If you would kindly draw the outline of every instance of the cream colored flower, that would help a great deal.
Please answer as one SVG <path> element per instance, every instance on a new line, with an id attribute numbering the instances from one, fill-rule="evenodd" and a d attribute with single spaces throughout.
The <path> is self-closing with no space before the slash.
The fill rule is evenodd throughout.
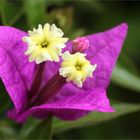
<path id="1" fill-rule="evenodd" d="M 33 31 L 28 31 L 28 36 L 23 37 L 23 41 L 27 43 L 28 47 L 26 52 L 24 53 L 27 55 L 29 55 L 29 62 L 35 61 L 38 64 L 45 61 L 50 60 L 48 61 L 53 61 L 57 62 L 59 61 L 59 57 L 61 54 L 62 49 L 66 46 L 65 43 L 67 42 L 68 38 L 64 38 L 63 36 L 64 34 L 61 29 L 57 28 L 54 23 L 51 25 L 47 23 L 47 24 L 43 25 L 45 26 L 43 28 L 42 25 L 39 24 L 37 29 L 34 28 Z"/>
<path id="2" fill-rule="evenodd" d="M 92 74 L 95 70 L 97 66 L 95 63 L 95 65 L 91 65 L 90 63 L 85 57 L 86 54 L 85 54 L 78 52 L 74 54 L 70 54 L 67 50 L 67 52 L 65 52 L 62 56 L 63 61 L 61 65 L 61 68 L 59 70 L 61 76 L 66 77 L 66 81 L 68 82 L 73 81 L 73 83 L 77 85 L 78 87 L 82 87 L 83 82 L 85 81 L 87 77 L 92 77 Z"/>

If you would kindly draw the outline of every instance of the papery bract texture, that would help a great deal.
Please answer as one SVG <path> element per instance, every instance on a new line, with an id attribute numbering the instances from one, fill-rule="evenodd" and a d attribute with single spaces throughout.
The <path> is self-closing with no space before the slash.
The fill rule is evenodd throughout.
<path id="1" fill-rule="evenodd" d="M 0 27 L 0 77 L 4 83 L 5 86 L 15 106 L 17 112 L 20 112 L 26 109 L 28 102 L 28 91 L 30 87 L 34 72 L 34 64 L 27 61 L 27 56 L 24 55 L 24 53 L 26 49 L 27 46 L 22 42 L 22 37 L 26 35 L 26 33 L 24 32 L 11 27 L 1 26 Z"/>
<path id="2" fill-rule="evenodd" d="M 93 78 L 89 78 L 83 83 L 83 88 L 79 88 L 75 86 L 71 83 L 67 83 L 59 92 L 56 97 L 46 103 L 41 105 L 28 108 L 28 91 L 30 88 L 30 82 L 32 81 L 34 72 L 35 64 L 33 63 L 29 63 L 27 56 L 24 55 L 24 50 L 25 52 L 27 46 L 23 42 L 22 44 L 21 38 L 25 33 L 16 29 L 8 27 L 0 27 L 0 76 L 5 85 L 8 92 L 15 106 L 15 109 L 11 110 L 8 115 L 13 119 L 14 119 L 18 122 L 23 122 L 31 115 L 41 118 L 46 118 L 48 113 L 52 112 L 51 113 L 62 119 L 66 120 L 70 120 L 77 119 L 86 114 L 90 111 L 113 112 L 114 111 L 110 105 L 109 101 L 106 94 L 106 89 L 109 83 L 112 71 L 122 47 L 124 41 L 127 33 L 127 24 L 124 23 L 112 29 L 105 32 L 95 34 L 86 36 L 89 41 L 89 48 L 85 52 L 87 55 L 87 59 L 93 64 L 97 64 L 97 68 L 94 74 Z M 48 80 L 51 77 L 58 72 L 59 68 L 59 63 L 55 63 L 47 62 L 46 65 L 44 81 Z M 72 50 L 72 42 L 68 42 L 65 50 Z"/>

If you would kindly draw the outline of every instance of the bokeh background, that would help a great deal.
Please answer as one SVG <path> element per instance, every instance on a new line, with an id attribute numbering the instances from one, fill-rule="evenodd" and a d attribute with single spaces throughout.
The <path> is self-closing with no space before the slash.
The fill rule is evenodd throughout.
<path id="1" fill-rule="evenodd" d="M 67 36 L 71 39 L 73 39 L 77 36 L 82 36 L 93 33 L 104 31 L 123 22 L 127 22 L 129 27 L 128 31 L 128 35 L 118 61 L 116 67 L 113 72 L 112 76 L 111 83 L 108 89 L 108 97 L 110 98 L 112 106 L 116 109 L 116 113 L 91 113 L 87 116 L 77 121 L 69 122 L 63 122 L 54 118 L 54 123 L 53 127 L 54 131 L 54 139 L 62 139 L 66 140 L 73 139 L 140 139 L 140 1 L 112 1 L 90 0 L 21 0 L 0 0 L 0 25 L 6 25 L 15 27 L 25 31 L 30 29 L 31 31 L 33 27 L 37 27 L 38 24 L 43 24 L 47 22 L 56 24 L 65 31 L 65 36 Z M 40 129 L 37 129 L 38 121 L 32 118 L 29 119 L 26 124 L 22 125 L 16 123 L 10 120 L 6 116 L 6 112 L 12 105 L 4 87 L 0 80 L 0 139 L 15 139 L 15 140 L 23 138 L 25 139 L 29 138 L 33 138 L 40 139 L 45 131 L 45 126 L 40 126 Z"/>

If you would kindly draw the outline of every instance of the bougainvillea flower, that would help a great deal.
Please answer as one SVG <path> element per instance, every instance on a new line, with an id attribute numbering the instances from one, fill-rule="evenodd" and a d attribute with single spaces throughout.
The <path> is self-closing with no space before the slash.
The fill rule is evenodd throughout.
<path id="1" fill-rule="evenodd" d="M 68 82 L 73 81 L 73 83 L 77 85 L 78 87 L 82 87 L 83 82 L 85 81 L 87 77 L 92 77 L 93 75 L 92 73 L 94 72 L 97 66 L 96 64 L 92 65 L 91 65 L 89 61 L 85 59 L 86 54 L 81 53 L 77 52 L 73 54 L 70 54 L 67 50 L 63 55 L 62 57 L 63 61 L 61 64 L 61 68 L 59 69 L 60 73 L 61 76 L 66 77 L 66 81 Z"/>
<path id="2" fill-rule="evenodd" d="M 34 62 L 29 62 L 28 57 L 24 54 L 27 49 L 27 44 L 22 41 L 22 37 L 27 36 L 27 33 L 17 29 L 11 27 L 1 26 L 0 29 L 0 76 L 12 101 L 14 105 L 14 108 L 8 112 L 8 116 L 18 122 L 25 122 L 28 117 L 32 116 L 45 119 L 50 113 L 55 116 L 61 119 L 66 120 L 72 120 L 77 119 L 85 115 L 91 111 L 109 112 L 113 112 L 114 110 L 110 105 L 109 101 L 106 94 L 106 90 L 109 84 L 110 79 L 112 71 L 122 47 L 124 41 L 126 37 L 127 31 L 127 24 L 124 23 L 114 28 L 100 33 L 85 36 L 89 41 L 89 46 L 85 49 L 86 59 L 90 61 L 91 64 L 97 64 L 97 67 L 93 74 L 93 78 L 89 77 L 84 81 L 82 88 L 79 88 L 71 82 L 64 84 L 65 78 L 57 76 L 60 68 L 61 63 L 51 62 L 49 61 L 45 62 L 45 67 L 43 73 L 42 82 L 39 88 L 43 87 L 47 82 L 46 92 L 37 97 L 39 97 L 34 104 L 33 99 L 37 94 L 38 90 L 33 90 L 32 95 L 30 92 L 35 75 L 38 65 Z M 63 51 L 72 51 L 73 41 L 66 42 L 66 46 Z M 54 97 L 44 102 L 50 96 Z M 46 94 L 49 95 L 46 99 Z"/>
<path id="3" fill-rule="evenodd" d="M 66 45 L 64 44 L 66 43 L 68 39 L 63 37 L 62 37 L 64 33 L 63 34 L 62 30 L 56 27 L 55 24 L 50 25 L 50 24 L 46 23 L 48 24 L 43 25 L 45 26 L 43 28 L 42 25 L 39 24 L 38 27 L 38 29 L 33 28 L 35 29 L 32 31 L 28 31 L 29 36 L 27 36 L 23 37 L 23 41 L 28 43 L 28 48 L 26 52 L 25 53 L 26 55 L 30 55 L 29 60 L 30 62 L 34 61 L 38 64 L 47 60 L 52 61 L 58 62 L 59 60 L 59 56 L 61 55 L 62 47 L 63 49 Z"/>

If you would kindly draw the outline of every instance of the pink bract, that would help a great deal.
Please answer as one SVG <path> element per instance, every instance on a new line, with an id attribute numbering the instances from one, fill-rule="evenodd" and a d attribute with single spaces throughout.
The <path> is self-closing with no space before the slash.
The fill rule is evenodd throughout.
<path id="1" fill-rule="evenodd" d="M 86 36 L 89 41 L 89 45 L 88 49 L 83 53 L 87 53 L 87 60 L 88 58 L 92 64 L 97 64 L 97 68 L 94 74 L 93 78 L 89 78 L 85 81 L 82 89 L 75 86 L 71 83 L 67 83 L 53 99 L 44 104 L 38 106 L 28 107 L 29 101 L 28 92 L 29 92 L 35 71 L 37 65 L 34 62 L 30 63 L 28 61 L 28 57 L 24 53 L 27 47 L 25 43 L 22 42 L 22 37 L 28 34 L 20 30 L 10 27 L 4 26 L 0 26 L 0 76 L 12 101 L 14 105 L 14 109 L 13 109 L 8 112 L 8 116 L 18 122 L 25 122 L 28 117 L 32 116 L 40 118 L 47 118 L 47 114 L 50 113 L 64 120 L 72 120 L 80 118 L 86 114 L 91 111 L 112 112 L 115 110 L 110 106 L 110 104 L 106 94 L 106 90 L 108 86 L 110 79 L 111 74 L 122 47 L 124 41 L 126 37 L 127 31 L 127 24 L 124 23 L 116 27 L 107 31 L 99 33 Z M 45 81 L 49 79 L 58 72 L 59 67 L 59 63 L 46 62 L 45 76 L 43 80 Z M 69 41 L 65 50 L 70 50 L 72 47 L 72 41 Z"/>
<path id="2" fill-rule="evenodd" d="M 89 40 L 85 37 L 78 37 L 74 40 L 73 41 L 73 52 L 82 52 L 86 50 L 87 48 L 88 50 L 89 44 Z"/>

